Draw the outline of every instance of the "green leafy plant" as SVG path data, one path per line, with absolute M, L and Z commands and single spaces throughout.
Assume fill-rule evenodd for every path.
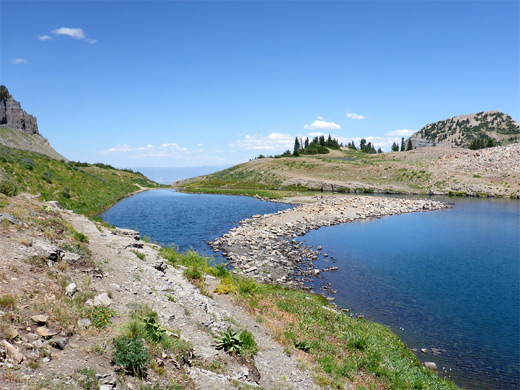
M 93 326 L 97 329 L 105 329 L 108 325 L 112 324 L 111 319 L 117 314 L 113 309 L 103 306 L 95 306 L 86 310 L 86 315 L 91 321 Z
M 158 319 L 158 315 L 156 312 L 152 312 L 147 315 L 141 318 L 144 324 L 144 328 L 148 336 L 148 338 L 155 342 L 159 342 L 163 339 L 166 334 L 166 330 L 160 324 Z
M 146 257 L 145 254 L 140 252 L 136 250 L 131 250 L 131 252 L 135 254 L 139 259 L 144 261 Z
M 125 368 L 130 373 L 136 376 L 142 377 L 151 361 L 150 356 L 142 340 L 143 339 L 132 338 L 124 336 L 113 339 L 113 342 L 115 349 L 113 360 L 115 365 Z
M 240 332 L 235 332 L 229 328 L 221 332 L 219 336 L 214 338 L 216 349 L 222 349 L 226 352 L 239 354 L 242 349 L 243 342 L 240 337 Z
M 80 242 L 87 243 L 89 242 L 89 238 L 84 234 L 79 232 L 74 232 L 73 236 L 75 240 L 79 241 Z

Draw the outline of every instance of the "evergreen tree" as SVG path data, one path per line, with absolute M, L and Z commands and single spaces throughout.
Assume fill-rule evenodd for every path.
M 377 151 L 378 154 L 384 153 L 383 152 L 381 148 L 380 146 Z
M 406 149 L 407 151 L 412 150 L 413 150 L 413 145 L 411 139 L 408 139 L 407 147 Z
M 296 138 L 295 136 L 295 140 L 293 154 L 295 156 L 299 156 L 300 148 L 300 143 L 297 136 Z
M 401 146 L 400 151 L 403 152 L 405 151 L 405 144 L 404 137 L 402 137 L 401 144 Z
M 305 146 L 304 147 L 305 149 L 308 148 L 309 144 L 309 140 L 307 137 L 305 140 Z
M 366 141 L 367 143 L 366 138 L 365 140 L 364 138 L 360 140 L 360 144 L 359 149 L 360 150 L 364 152 L 366 149 Z
M 0 85 L 0 100 L 7 100 L 12 98 L 12 97 L 9 92 L 6 86 L 4 85 Z
M 391 149 L 393 152 L 397 152 L 399 151 L 399 147 L 397 143 L 395 141 L 392 145 Z

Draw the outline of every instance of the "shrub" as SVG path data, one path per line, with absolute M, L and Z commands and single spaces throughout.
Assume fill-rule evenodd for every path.
M 75 240 L 80 241 L 78 242 L 88 243 L 89 241 L 88 237 L 84 234 L 79 232 L 74 232 L 73 236 Z
M 3 308 L 13 310 L 16 306 L 16 300 L 14 296 L 9 294 L 4 295 L 0 296 L 0 307 Z
M 135 254 L 139 259 L 144 261 L 146 257 L 145 254 L 140 252 L 136 250 L 131 250 L 131 252 Z
M 104 306 L 96 306 L 88 309 L 87 308 L 86 315 L 91 321 L 93 326 L 97 329 L 103 329 L 112 323 L 111 319 L 115 316 L 116 312 L 114 310 Z
M 258 347 L 251 332 L 244 330 L 245 331 L 241 331 L 239 336 L 241 341 L 241 349 L 240 354 L 246 358 L 250 358 L 254 356 L 258 351 Z
M 76 380 L 81 387 L 86 390 L 97 390 L 99 387 L 99 382 L 97 376 L 96 370 L 92 368 L 85 367 L 76 371 L 83 376 L 79 377 L 76 377 Z
M 131 338 L 124 336 L 113 339 L 115 350 L 113 360 L 114 364 L 123 368 L 133 375 L 142 377 L 148 366 L 151 360 L 150 356 L 142 340 L 135 338 Z
M 13 197 L 19 194 L 20 190 L 19 186 L 14 182 L 10 180 L 3 180 L 1 181 L 0 182 L 0 193 L 5 195 L 8 196 Z

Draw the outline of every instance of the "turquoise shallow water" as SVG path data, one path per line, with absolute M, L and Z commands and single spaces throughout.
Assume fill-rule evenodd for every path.
M 443 352 L 439 355 L 418 353 L 421 360 L 436 362 L 442 373 L 468 389 L 515 389 L 520 387 L 520 202 L 510 200 L 448 199 L 455 202 L 454 209 L 423 213 L 408 214 L 324 228 L 309 233 L 300 239 L 310 245 L 322 245 L 325 252 L 334 258 L 339 271 L 323 274 L 338 292 L 335 303 L 391 327 L 411 348 L 439 348 Z M 175 243 L 182 251 L 190 248 L 210 254 L 212 250 L 204 243 L 225 233 L 239 221 L 255 214 L 275 212 L 290 206 L 237 196 L 181 194 L 166 189 L 141 193 L 122 201 L 101 215 L 106 221 L 117 226 L 137 229 L 161 244 Z M 321 267 L 331 266 L 321 259 Z

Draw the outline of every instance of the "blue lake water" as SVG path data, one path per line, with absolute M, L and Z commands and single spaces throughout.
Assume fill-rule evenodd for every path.
M 131 197 L 124 199 L 100 215 L 108 223 L 118 227 L 138 230 L 142 236 L 146 236 L 162 245 L 176 244 L 181 251 L 192 249 L 207 254 L 212 254 L 213 250 L 205 243 L 226 233 L 240 221 L 256 214 L 267 214 L 292 207 L 284 204 L 263 201 L 249 197 L 237 196 L 202 194 L 190 194 L 182 193 L 171 190 L 153 190 L 139 193 Z
M 325 252 L 334 258 L 339 271 L 323 274 L 338 292 L 335 296 L 337 304 L 390 327 L 410 348 L 429 348 L 428 354 L 418 353 L 420 360 L 436 362 L 440 371 L 468 389 L 520 389 L 520 202 L 508 200 L 464 199 L 448 199 L 455 203 L 453 209 L 432 212 L 408 214 L 324 228 L 309 233 L 300 239 L 309 245 L 323 246 Z M 141 193 L 123 200 L 101 215 L 104 220 L 119 227 L 133 228 L 162 244 L 176 243 L 182 251 L 190 248 L 210 254 L 212 250 L 204 243 L 225 233 L 239 221 L 253 215 L 275 212 L 290 206 L 237 196 L 181 194 L 167 189 Z M 316 266 L 329 267 L 331 260 L 322 258 Z M 442 349 L 441 355 L 432 355 L 431 348 Z

